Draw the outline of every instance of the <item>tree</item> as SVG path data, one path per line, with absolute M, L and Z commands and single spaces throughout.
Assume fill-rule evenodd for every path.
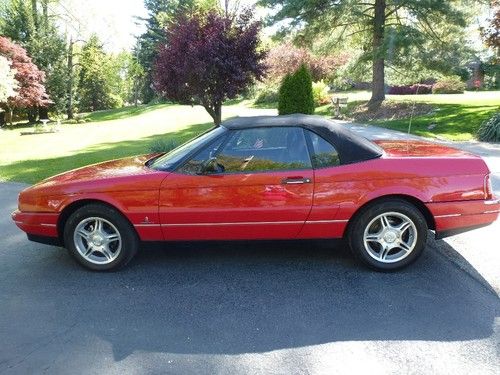
M 216 12 L 211 12 L 206 15 L 194 15 L 190 17 L 180 16 L 166 29 L 166 43 L 161 46 L 155 63 L 154 78 L 154 87 L 160 95 L 170 100 L 185 104 L 201 104 L 212 117 L 216 125 L 220 124 L 222 103 L 226 100 L 234 98 L 245 90 L 255 79 L 259 80 L 263 77 L 265 52 L 259 49 L 259 43 L 258 34 L 260 30 L 260 23 L 253 20 L 251 11 L 245 11 L 235 20 L 222 16 Z
M 313 94 L 312 81 L 310 72 L 306 65 L 303 64 L 295 73 L 286 75 L 281 85 L 279 92 L 279 96 L 278 111 L 280 115 L 299 113 L 308 114 L 313 114 L 315 107 Z
M 489 47 L 494 50 L 494 55 L 490 57 L 489 61 L 486 62 L 483 67 L 486 74 L 495 77 L 495 87 L 500 88 L 500 0 L 495 0 L 492 2 L 493 14 L 486 27 L 480 30 L 485 43 Z
M 448 34 L 457 27 L 465 27 L 465 16 L 461 9 L 459 0 L 442 1 L 434 0 L 344 0 L 329 1 L 319 0 L 260 0 L 259 4 L 280 8 L 271 18 L 271 22 L 288 21 L 288 30 L 300 30 L 308 34 L 321 34 L 330 33 L 334 30 L 340 30 L 341 43 L 346 37 L 359 36 L 365 52 L 361 58 L 371 60 L 372 80 L 372 94 L 369 105 L 375 107 L 385 99 L 385 77 L 386 57 L 390 54 L 394 56 L 398 56 L 411 45 L 419 45 L 423 39 L 443 40 L 442 35 Z
M 66 70 L 66 55 L 67 51 L 65 39 L 59 34 L 54 18 L 49 17 L 48 4 L 55 0 L 7 0 L 5 8 L 0 16 L 0 30 L 3 35 L 18 43 L 27 50 L 33 61 L 45 74 L 46 78 L 45 85 L 52 102 L 52 109 L 56 112 L 63 112 L 67 104 L 67 84 L 68 76 Z M 47 117 L 46 108 L 41 113 L 42 117 Z
M 159 45 L 165 41 L 165 34 L 164 29 L 174 19 L 180 15 L 188 17 L 193 14 L 204 14 L 208 11 L 216 8 L 218 3 L 217 0 L 144 0 L 145 7 L 148 11 L 148 17 L 140 20 L 145 22 L 146 30 L 138 39 L 133 52 L 142 68 L 144 72 L 143 97 L 143 102 L 148 102 L 153 98 L 154 94 L 152 87 L 153 76 L 152 76 L 154 61 L 156 58 Z
M 15 77 L 15 70 L 11 69 L 11 64 L 9 60 L 3 56 L 0 56 L 0 105 L 6 103 L 9 97 L 15 96 L 18 85 L 17 79 L 16 81 Z
M 495 0 L 492 2 L 493 12 L 493 17 L 489 21 L 486 27 L 481 29 L 481 33 L 487 45 L 488 46 L 495 49 L 497 55 L 500 55 L 500 0 Z
M 336 56 L 330 55 L 325 55 L 319 56 L 315 55 L 308 49 L 304 47 L 298 47 L 289 42 L 284 42 L 271 48 L 266 58 L 265 62 L 268 69 L 266 75 L 266 80 L 273 81 L 280 81 L 285 75 L 295 73 L 303 63 L 308 67 L 314 81 L 318 81 L 330 77 L 341 66 L 347 62 L 347 57 L 345 54 Z
M 0 36 L 0 55 L 5 57 L 12 61 L 12 67 L 15 71 L 15 78 L 18 82 L 19 88 L 16 95 L 10 97 L 4 105 L 5 108 L 9 110 L 11 120 L 13 108 L 24 108 L 45 107 L 51 103 L 45 89 L 44 84 L 44 73 L 33 63 L 31 58 L 27 53 L 25 49 L 11 41 L 10 39 Z
M 113 93 L 111 79 L 111 72 L 112 68 L 110 59 L 105 53 L 101 43 L 96 35 L 92 35 L 82 49 L 79 62 L 80 66 L 78 89 L 79 102 L 80 106 L 80 110 L 89 111 L 93 111 L 107 109 L 113 107 Z

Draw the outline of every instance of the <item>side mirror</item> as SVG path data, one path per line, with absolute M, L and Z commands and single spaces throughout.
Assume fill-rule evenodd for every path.
M 200 167 L 200 171 L 197 173 L 202 175 L 205 174 L 218 173 L 222 171 L 222 170 L 221 166 L 217 163 L 217 158 L 215 157 L 210 157 L 210 158 L 203 162 Z

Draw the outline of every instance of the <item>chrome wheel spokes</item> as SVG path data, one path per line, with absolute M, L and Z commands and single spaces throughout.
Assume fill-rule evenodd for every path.
M 379 215 L 371 220 L 365 229 L 363 238 L 365 249 L 371 257 L 382 263 L 392 263 L 400 261 L 409 255 L 415 247 L 417 240 L 417 230 L 415 225 L 409 217 L 401 213 L 395 212 L 389 212 Z
M 95 264 L 106 264 L 115 260 L 118 256 L 121 250 L 122 243 L 121 236 L 118 230 L 112 223 L 105 219 L 98 217 L 91 217 L 83 220 L 76 226 L 74 233 L 74 243 L 77 250 L 83 258 Z

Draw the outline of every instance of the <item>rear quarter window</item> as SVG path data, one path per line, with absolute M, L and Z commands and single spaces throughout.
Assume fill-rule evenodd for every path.
M 313 154 L 311 156 L 313 168 L 324 168 L 329 167 L 336 166 L 340 165 L 340 158 L 338 153 L 334 146 L 323 138 L 317 134 L 311 131 L 307 130 L 307 132 L 311 142 L 313 150 Z

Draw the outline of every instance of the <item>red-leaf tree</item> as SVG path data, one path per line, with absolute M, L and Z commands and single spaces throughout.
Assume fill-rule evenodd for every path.
M 155 90 L 165 98 L 183 104 L 201 104 L 212 117 L 216 125 L 220 124 L 222 103 L 227 99 L 233 99 L 243 92 L 255 79 L 259 80 L 263 77 L 265 52 L 259 49 L 259 40 L 258 36 L 261 26 L 259 22 L 254 21 L 250 11 L 243 12 L 236 20 L 223 16 L 214 11 L 205 15 L 181 16 L 174 20 L 166 30 L 166 43 L 159 48 L 153 76 Z
M 15 96 L 8 98 L 6 105 L 10 111 L 14 108 L 21 108 L 42 107 L 47 106 L 50 102 L 43 83 L 45 78 L 44 73 L 34 64 L 24 48 L 13 42 L 8 38 L 0 36 L 0 55 L 9 59 L 12 63 L 11 67 L 16 71 L 15 78 L 18 83 L 18 88 Z

